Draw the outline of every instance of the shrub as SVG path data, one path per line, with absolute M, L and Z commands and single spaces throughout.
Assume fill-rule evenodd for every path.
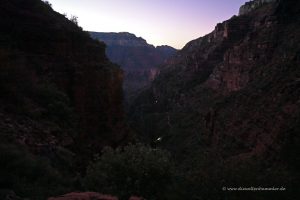
M 161 197 L 165 195 L 169 184 L 172 182 L 173 171 L 172 162 L 169 154 L 165 151 L 159 149 L 155 149 L 139 144 L 137 145 L 130 145 L 123 148 L 119 148 L 115 150 L 108 148 L 104 149 L 102 156 L 96 159 L 96 161 L 89 166 L 87 172 L 84 182 L 86 189 L 106 193 L 117 195 L 122 199 L 128 199 L 129 196 L 134 195 L 142 196 L 148 199 L 156 199 L 157 196 Z
M 44 0 L 43 2 L 50 7 L 52 7 L 52 4 L 48 1 Z
M 78 25 L 78 17 L 74 15 L 71 15 L 70 17 L 70 21 L 74 23 L 76 25 Z
M 33 92 L 34 94 L 32 95 L 35 102 L 45 109 L 41 115 L 45 118 L 64 126 L 70 126 L 74 125 L 75 122 L 75 118 L 73 110 L 70 104 L 70 101 L 67 95 L 56 88 L 56 86 L 51 84 L 42 84 L 38 86 L 37 86 L 35 91 Z
M 18 196 L 25 197 L 29 197 L 33 200 L 42 200 L 51 195 L 55 195 L 66 192 L 67 188 L 70 183 L 64 178 L 62 176 L 57 170 L 52 167 L 47 159 L 33 155 L 24 148 L 21 147 L 14 144 L 2 144 L 0 141 L 0 184 L 0 188 L 14 191 Z

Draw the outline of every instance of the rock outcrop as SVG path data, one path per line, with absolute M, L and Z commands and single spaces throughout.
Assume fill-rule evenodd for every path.
M 270 3 L 274 3 L 280 1 L 278 0 L 252 0 L 254 1 L 247 2 L 242 6 L 240 7 L 239 11 L 239 15 L 242 15 L 247 14 L 253 11 L 266 4 Z
M 110 195 L 104 195 L 99 193 L 93 192 L 74 192 L 70 193 L 56 197 L 51 197 L 47 199 L 49 200 L 118 200 L 118 198 Z M 130 200 L 144 200 L 143 198 L 135 196 L 133 196 L 128 199 Z
M 104 42 L 107 46 L 106 52 L 108 57 L 114 62 L 120 65 L 125 72 L 124 81 L 124 90 L 127 98 L 126 99 L 130 101 L 132 95 L 134 96 L 137 91 L 146 86 L 158 75 L 159 71 L 159 65 L 163 64 L 170 57 L 175 54 L 176 50 L 169 46 L 159 46 L 155 48 L 154 46 L 149 44 L 142 37 L 137 37 L 133 34 L 125 32 L 117 33 L 112 33 L 90 32 L 91 36 L 96 39 Z
M 57 197 L 51 197 L 47 199 L 50 200 L 119 200 L 117 199 L 119 198 L 108 195 L 105 195 L 94 192 L 73 192 Z

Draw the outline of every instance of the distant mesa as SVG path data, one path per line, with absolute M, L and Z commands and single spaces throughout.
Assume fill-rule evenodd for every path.
M 115 46 L 113 45 L 119 46 L 117 45 L 124 46 L 149 46 L 149 45 L 146 41 L 146 40 L 140 37 L 136 37 L 134 34 L 126 32 L 121 32 L 117 33 L 113 32 L 106 32 L 108 33 L 102 32 L 90 32 L 90 34 L 92 37 L 92 38 L 100 40 L 104 42 L 105 42 L 106 45 L 111 46 Z

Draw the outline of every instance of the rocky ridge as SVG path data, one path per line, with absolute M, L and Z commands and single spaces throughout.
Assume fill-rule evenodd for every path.
M 98 39 L 102 41 L 105 41 L 105 44 L 109 46 L 116 46 L 114 45 L 121 46 L 146 46 L 150 45 L 146 42 L 146 40 L 140 37 L 136 37 L 134 34 L 126 32 L 114 33 L 116 32 L 103 33 L 105 32 L 89 32 L 92 38 Z
M 269 3 L 273 3 L 278 1 L 280 0 L 252 0 L 254 1 L 247 2 L 242 6 L 240 7 L 239 11 L 239 15 L 242 15 L 250 13 L 255 10 L 264 5 Z
M 202 178 L 196 179 L 195 183 L 209 179 L 215 187 L 220 187 L 233 182 L 241 184 L 264 184 L 281 184 L 279 180 L 290 187 L 291 191 L 296 188 L 293 185 L 297 178 L 295 167 L 299 165 L 299 159 L 295 157 L 299 142 L 298 136 L 300 111 L 299 106 L 299 48 L 300 29 L 299 22 L 299 4 L 292 0 L 264 4 L 248 13 L 237 16 L 217 25 L 212 33 L 190 42 L 170 60 L 168 64 L 164 65 L 159 75 L 154 81 L 150 89 L 144 91 L 136 100 L 131 110 L 133 124 L 140 130 L 141 136 L 144 140 L 168 149 L 175 154 L 186 171 L 190 169 L 187 166 L 196 162 L 197 157 L 209 163 L 206 167 L 202 165 L 197 171 L 190 167 L 191 173 L 203 174 Z M 285 198 L 283 193 L 275 198 Z M 205 174 L 210 174 L 211 178 L 207 178 Z M 219 176 L 224 178 L 211 179 Z M 245 175 L 239 177 L 240 172 Z M 215 160 L 210 160 L 211 155 Z M 232 173 L 231 177 L 225 176 Z

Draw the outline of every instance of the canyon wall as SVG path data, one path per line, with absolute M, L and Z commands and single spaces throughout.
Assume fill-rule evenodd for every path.
M 116 146 L 125 141 L 128 133 L 123 117 L 124 117 L 122 101 L 123 97 L 122 89 L 123 73 L 119 67 L 109 61 L 105 54 L 105 45 L 92 39 L 75 23 L 70 21 L 62 15 L 54 11 L 48 4 L 38 0 L 5 0 L 0 3 L 1 12 L 0 17 L 0 63 L 1 77 L 0 81 L 1 93 L 0 97 L 1 137 L 12 137 L 15 142 L 28 147 L 31 152 L 39 153 L 60 147 L 65 147 L 69 150 L 82 153 L 86 159 L 102 149 L 106 145 Z
M 299 146 L 299 122 L 300 116 L 299 63 L 299 40 L 300 36 L 299 21 L 299 4 L 294 1 L 282 1 L 264 4 L 245 15 L 236 16 L 217 25 L 212 33 L 190 42 L 167 64 L 163 66 L 159 75 L 154 81 L 150 89 L 144 91 L 136 100 L 131 109 L 131 121 L 140 131 L 140 137 L 156 146 L 166 148 L 173 152 L 187 170 L 189 165 L 193 165 L 198 156 L 200 162 L 216 163 L 201 167 L 194 173 L 203 175 L 198 181 L 205 180 L 206 175 L 219 177 L 228 174 L 233 175 L 222 180 L 216 178 L 213 182 L 221 187 L 238 181 L 240 173 L 248 174 L 240 184 L 253 180 L 252 184 L 262 184 L 262 180 L 270 180 L 269 184 L 283 184 L 279 180 L 290 186 L 291 192 L 296 175 L 295 167 L 299 165 L 299 159 L 295 156 Z M 268 175 L 269 179 L 264 176 L 270 172 L 279 174 Z M 226 168 L 230 170 L 235 172 L 226 172 Z M 243 172 L 239 171 L 244 164 Z M 250 178 L 256 176 L 256 181 Z M 211 161 L 208 157 L 215 157 Z M 219 169 L 221 174 L 216 174 Z

